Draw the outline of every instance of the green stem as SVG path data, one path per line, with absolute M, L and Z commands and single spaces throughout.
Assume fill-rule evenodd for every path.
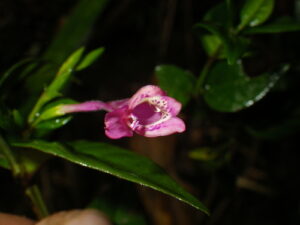
M 211 67 L 215 61 L 218 57 L 220 53 L 221 49 L 221 46 L 217 48 L 214 54 L 210 57 L 209 57 L 204 66 L 201 72 L 200 73 L 198 78 L 196 82 L 196 96 L 203 93 L 204 91 L 204 85 L 209 71 Z
M 25 192 L 27 196 L 28 196 L 31 201 L 33 205 L 33 209 L 36 214 L 37 215 L 39 219 L 41 219 L 49 215 L 47 208 L 44 202 L 40 191 L 37 185 L 33 185 L 33 186 L 28 187 Z
M 0 150 L 3 154 L 9 163 L 10 165 L 11 170 L 13 174 L 16 178 L 20 179 L 23 186 L 26 186 L 26 173 L 24 170 L 24 168 L 17 160 L 11 149 L 2 136 L 1 134 L 0 136 Z M 39 218 L 42 218 L 48 215 L 48 212 L 43 200 L 40 192 L 37 186 L 33 185 L 25 190 L 25 194 L 28 196 L 32 203 L 34 211 Z
M 14 176 L 17 176 L 21 174 L 21 168 L 15 156 L 6 142 L 2 136 L 0 134 L 0 152 L 1 150 L 3 154 L 9 163 L 9 164 Z

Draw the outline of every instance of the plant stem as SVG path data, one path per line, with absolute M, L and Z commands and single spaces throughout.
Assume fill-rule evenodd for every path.
M 47 208 L 44 202 L 40 191 L 37 185 L 33 185 L 33 186 L 28 187 L 25 192 L 27 196 L 28 196 L 32 203 L 34 212 L 35 212 L 39 219 L 41 219 L 49 215 Z
M 22 166 L 17 160 L 15 156 L 9 146 L 1 135 L 0 136 L 0 150 L 3 154 L 9 163 L 12 172 L 15 178 L 20 179 L 22 184 L 26 189 L 25 188 L 25 193 L 29 198 L 31 201 L 33 206 L 33 210 L 40 219 L 48 215 L 48 212 L 43 200 L 41 194 L 37 185 L 29 186 L 31 187 L 26 188 L 26 174 L 23 167 Z
M 195 94 L 196 96 L 202 93 L 203 93 L 204 89 L 204 87 L 203 87 L 207 76 L 210 69 L 213 64 L 218 57 L 221 49 L 221 46 L 217 48 L 214 54 L 210 57 L 208 59 L 204 65 L 204 66 L 201 72 L 200 73 L 198 78 L 196 82 L 196 90 Z
M 1 134 L 0 137 L 0 152 L 1 150 L 3 154 L 9 163 L 10 165 L 10 167 L 14 176 L 16 177 L 20 175 L 22 170 L 15 156 L 6 142 L 2 136 Z

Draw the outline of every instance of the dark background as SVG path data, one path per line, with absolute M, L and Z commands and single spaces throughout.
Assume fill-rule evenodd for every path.
M 200 100 L 194 100 L 185 107 L 182 114 L 189 128 L 185 134 L 153 140 L 137 137 L 115 141 L 106 140 L 103 129 L 103 113 L 81 114 L 65 127 L 55 132 L 50 138 L 66 140 L 82 139 L 106 141 L 132 149 L 140 154 L 145 154 L 155 160 L 182 183 L 210 208 L 212 216 L 206 217 L 202 213 L 169 198 L 137 187 L 133 184 L 56 159 L 49 160 L 34 179 L 41 185 L 48 206 L 51 212 L 75 208 L 83 208 L 96 196 L 116 205 L 124 205 L 145 217 L 150 224 L 178 224 L 182 225 L 195 224 L 242 224 L 247 225 L 300 224 L 299 167 L 299 79 L 299 44 L 300 36 L 298 32 L 276 35 L 263 35 L 253 38 L 261 54 L 248 62 L 254 71 L 278 62 L 290 62 L 292 67 L 288 75 L 283 78 L 273 92 L 252 107 L 236 113 L 221 113 L 212 110 Z M 111 0 L 99 17 L 88 37 L 83 44 L 90 50 L 103 45 L 106 53 L 95 64 L 85 71 L 78 73 L 68 92 L 68 96 L 79 101 L 93 99 L 110 100 L 128 97 L 143 85 L 156 82 L 153 73 L 155 66 L 162 63 L 174 64 L 198 74 L 207 58 L 193 29 L 193 25 L 201 20 L 206 11 L 220 1 L 178 0 Z M 42 55 L 77 1 L 64 0 L 41 1 L 37 0 L 0 0 L 0 72 L 4 71 L 10 66 L 25 57 Z M 7 171 L 0 170 L 0 211 L 21 214 L 33 217 L 30 207 L 18 185 Z M 193 160 L 188 157 L 189 150 L 202 146 L 211 146 L 215 147 L 225 145 L 224 150 L 214 162 L 202 162 Z M 277 0 L 272 18 L 282 15 L 293 15 L 300 16 L 300 11 L 294 6 L 297 1 Z M 279 128 L 271 134 L 271 138 L 260 138 L 247 132 L 247 127 L 258 128 Z M 236 1 L 237 7 L 242 1 Z

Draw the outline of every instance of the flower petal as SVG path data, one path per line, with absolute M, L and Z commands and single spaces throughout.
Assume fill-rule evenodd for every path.
M 81 103 L 75 104 L 71 104 L 63 105 L 59 106 L 58 111 L 59 109 L 59 113 L 63 115 L 67 113 L 82 112 L 86 112 L 97 111 L 101 110 L 110 111 L 114 109 L 108 104 L 104 102 L 94 100 L 96 101 L 89 101 Z
M 128 105 L 129 98 L 125 99 L 118 100 L 107 102 L 107 106 L 108 104 L 112 109 L 116 110 L 115 109 L 123 108 L 121 107 Z
M 117 139 L 123 137 L 128 137 L 133 136 L 133 132 L 128 126 L 126 123 L 125 115 L 127 114 L 126 109 L 127 111 L 127 107 L 123 107 L 123 108 L 115 110 L 111 112 L 108 112 L 105 116 L 105 133 L 109 138 L 113 139 Z
M 143 136 L 149 137 L 153 137 L 164 136 L 169 135 L 175 133 L 180 133 L 185 131 L 185 124 L 181 119 L 177 117 L 173 117 L 168 120 L 161 123 L 150 126 L 137 126 L 137 127 L 134 131 L 139 134 Z
M 157 86 L 152 85 L 148 85 L 141 88 L 133 95 L 129 101 L 129 109 L 133 109 L 136 106 L 143 101 L 143 99 L 156 96 L 165 96 L 166 94 L 162 89 Z
M 149 103 L 163 111 L 168 112 L 166 113 L 173 115 L 171 116 L 175 116 L 180 112 L 182 104 L 173 98 L 166 96 L 156 96 L 148 99 Z

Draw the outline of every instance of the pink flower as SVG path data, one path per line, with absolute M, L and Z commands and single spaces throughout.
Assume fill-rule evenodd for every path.
M 185 131 L 185 123 L 179 118 L 177 116 L 181 108 L 181 104 L 173 98 L 166 96 L 165 92 L 158 87 L 153 85 L 147 85 L 138 90 L 130 99 L 119 100 L 106 103 L 99 101 L 91 101 L 79 104 L 67 105 L 63 106 L 60 110 L 60 112 L 67 113 L 73 112 L 92 111 L 103 109 L 109 112 L 105 116 L 105 132 L 108 137 L 114 139 L 133 136 L 133 132 L 134 132 L 147 137 L 153 137 L 164 136 Z

